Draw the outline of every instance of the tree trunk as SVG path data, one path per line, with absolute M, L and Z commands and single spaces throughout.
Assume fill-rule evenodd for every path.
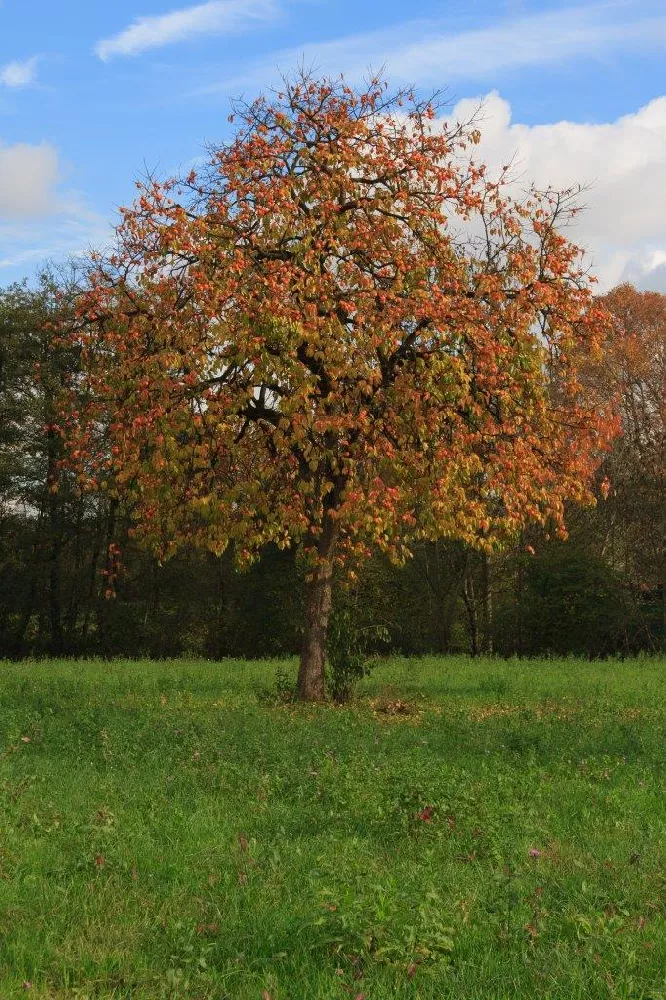
M 492 587 L 490 556 L 485 551 L 482 555 L 482 573 L 481 577 L 482 593 L 484 654 L 492 655 L 493 651 L 493 610 Z
M 468 553 L 462 590 L 463 601 L 466 609 L 468 621 L 468 629 L 470 640 L 470 651 L 473 658 L 479 656 L 479 629 L 477 600 L 472 573 L 473 569 L 471 562 L 470 554 Z
M 666 539 L 665 537 L 661 550 L 661 641 L 661 649 L 662 653 L 666 653 Z
M 332 605 L 333 557 L 337 536 L 337 527 L 332 519 L 327 518 L 317 545 L 318 561 L 307 581 L 304 631 L 297 686 L 299 699 L 303 701 L 322 701 L 325 697 L 325 670 L 326 644 L 329 620 Z
M 523 611 L 523 558 L 522 553 L 518 556 L 517 563 L 514 595 L 516 614 L 516 626 L 515 647 L 517 656 L 521 659 L 524 653 L 524 634 Z M 522 550 L 523 535 L 521 533 L 520 540 Z
M 425 545 L 417 551 L 423 555 L 424 575 L 436 602 L 434 613 L 438 642 L 438 652 L 449 655 L 454 621 L 467 562 L 460 564 L 460 559 L 455 557 L 455 551 L 451 552 L 449 547 L 444 547 L 444 555 L 439 540 L 429 545 Z M 428 558 L 429 551 L 433 553 L 433 559 Z M 446 553 L 447 566 L 443 565 Z

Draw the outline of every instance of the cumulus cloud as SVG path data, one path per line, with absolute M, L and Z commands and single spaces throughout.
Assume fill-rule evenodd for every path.
M 625 261 L 621 275 L 621 281 L 627 281 L 633 284 L 640 290 L 651 290 L 666 294 L 666 250 L 653 250 L 642 253 L 638 252 L 632 255 L 629 260 Z
M 111 231 L 108 223 L 88 207 L 77 193 L 61 190 L 61 171 L 57 150 L 48 143 L 4 145 L 0 144 L 0 273 L 19 276 L 25 267 L 43 262 L 47 258 L 61 258 L 84 251 L 90 246 L 107 242 Z
M 236 32 L 252 23 L 272 18 L 276 13 L 275 0 L 211 0 L 201 4 L 177 10 L 161 15 L 140 17 L 118 34 L 97 44 L 94 51 L 104 62 L 115 56 L 132 56 L 146 50 L 185 40 L 201 34 L 224 34 Z
M 587 189 L 580 199 L 586 209 L 572 225 L 570 235 L 589 252 L 593 269 L 605 289 L 627 279 L 642 287 L 664 289 L 666 283 L 666 96 L 657 98 L 634 113 L 605 124 L 583 124 L 566 121 L 532 126 L 512 122 L 511 106 L 495 91 L 485 97 L 480 115 L 482 139 L 477 158 L 496 171 L 511 162 L 515 187 L 529 186 L 565 188 L 581 182 Z M 479 106 L 479 99 L 465 99 L 457 104 L 451 118 L 467 121 Z
M 54 210 L 57 202 L 56 187 L 59 177 L 58 157 L 55 149 L 50 145 L 45 143 L 34 145 L 20 143 L 9 146 L 0 145 L 0 220 L 7 219 L 34 218 L 45 215 Z
M 35 56 L 23 61 L 13 61 L 0 68 L 0 81 L 4 86 L 17 89 L 28 86 L 35 81 L 38 62 L 38 57 Z

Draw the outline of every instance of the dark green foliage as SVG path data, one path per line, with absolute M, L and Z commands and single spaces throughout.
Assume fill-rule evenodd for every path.
M 658 622 L 647 617 L 645 603 L 594 550 L 581 544 L 575 538 L 568 542 L 551 542 L 540 546 L 535 556 L 519 553 L 506 565 L 504 578 L 498 581 L 493 622 L 493 648 L 503 655 L 584 655 L 590 657 L 633 654 L 642 648 L 655 649 L 658 645 Z
M 569 653 L 576 655 L 605 656 L 615 652 L 631 650 L 635 623 L 628 594 L 621 581 L 602 559 L 571 544 L 555 542 L 535 559 L 530 560 L 525 567 L 525 597 L 524 618 L 526 634 L 526 651 L 528 655 L 545 651 L 558 655 Z

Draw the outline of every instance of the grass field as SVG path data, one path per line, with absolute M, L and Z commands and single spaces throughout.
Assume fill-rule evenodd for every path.
M 386 1000 L 390 997 L 474 1000 L 613 998 L 666 1000 L 666 736 L 664 722 L 666 663 L 653 660 L 601 663 L 566 661 L 511 662 L 434 659 L 388 661 L 375 669 L 353 707 L 279 707 L 257 700 L 257 688 L 272 684 L 277 663 L 0 663 L 0 998 L 196 998 L 276 1000 Z

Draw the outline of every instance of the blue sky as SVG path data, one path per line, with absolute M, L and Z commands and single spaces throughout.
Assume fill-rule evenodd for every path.
M 324 72 L 344 72 L 352 82 L 384 65 L 389 81 L 446 89 L 453 115 L 468 105 L 457 102 L 486 97 L 484 151 L 490 164 L 517 153 L 522 178 L 546 184 L 580 180 L 590 184 L 589 209 L 578 233 L 605 285 L 628 277 L 643 286 L 666 290 L 666 22 L 666 3 L 652 0 L 567 4 L 550 0 L 418 0 L 408 5 L 392 0 L 213 0 L 192 5 L 185 0 L 60 0 L 0 0 L 0 285 L 33 272 L 46 257 L 57 259 L 107 239 L 117 206 L 133 198 L 133 180 L 147 169 L 168 175 L 202 154 L 206 142 L 228 138 L 229 95 L 253 96 L 302 60 Z

